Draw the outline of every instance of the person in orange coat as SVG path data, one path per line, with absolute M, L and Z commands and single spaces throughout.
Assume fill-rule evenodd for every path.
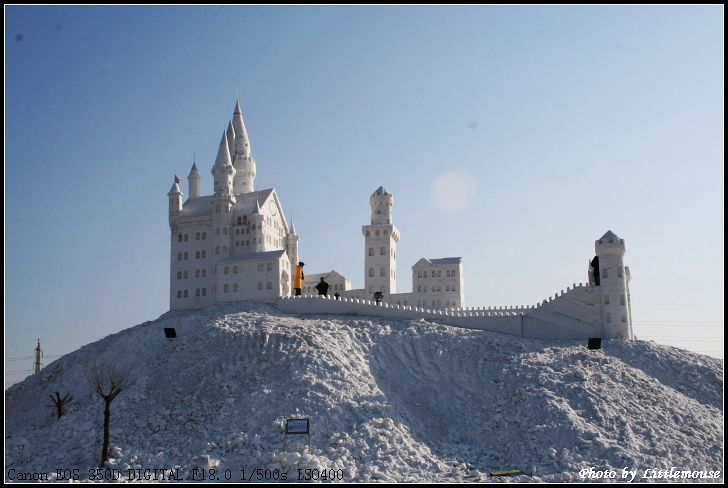
M 294 277 L 294 287 L 296 297 L 301 295 L 302 286 L 304 278 L 304 271 L 303 273 L 304 264 L 303 262 L 299 262 L 295 270 Z

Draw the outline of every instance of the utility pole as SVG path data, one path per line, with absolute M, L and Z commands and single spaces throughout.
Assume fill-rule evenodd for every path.
M 38 343 L 36 348 L 35 351 L 34 374 L 39 374 L 41 370 L 43 365 L 42 364 L 41 359 L 43 356 L 43 352 L 42 352 L 39 339 L 38 338 Z

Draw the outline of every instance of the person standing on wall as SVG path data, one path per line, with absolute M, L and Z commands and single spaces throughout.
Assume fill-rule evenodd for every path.
M 318 295 L 320 295 L 327 296 L 328 288 L 329 288 L 329 284 L 325 282 L 324 277 L 321 277 L 319 282 L 315 287 L 318 291 Z
M 304 280 L 304 271 L 303 273 L 304 264 L 303 262 L 299 262 L 295 270 L 294 278 L 294 282 L 295 296 L 301 296 L 302 285 Z

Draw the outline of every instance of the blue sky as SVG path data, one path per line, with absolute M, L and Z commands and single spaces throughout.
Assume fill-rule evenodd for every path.
M 275 186 L 301 237 L 301 256 L 311 273 L 335 269 L 351 277 L 356 287 L 363 284 L 363 240 L 360 229 L 369 219 L 368 196 L 381 184 L 395 194 L 394 221 L 401 231 L 398 265 L 399 291 L 410 291 L 409 267 L 421 257 L 463 256 L 467 306 L 533 304 L 575 282 L 586 281 L 586 262 L 594 253 L 594 241 L 610 228 L 627 242 L 626 264 L 632 268 L 633 315 L 638 336 L 722 356 L 724 235 L 723 190 L 723 7 L 12 7 L 6 7 L 5 54 L 5 331 L 7 383 L 22 378 L 38 336 L 50 357 L 66 353 L 91 340 L 159 316 L 168 309 L 169 235 L 166 194 L 175 174 L 186 177 L 195 151 L 205 195 L 212 192 L 211 166 L 238 92 L 258 169 L 257 189 Z M 452 172 L 466 179 L 467 198 L 453 209 L 433 194 L 437 179 Z

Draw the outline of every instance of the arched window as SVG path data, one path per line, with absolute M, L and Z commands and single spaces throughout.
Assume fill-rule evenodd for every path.
M 198 298 L 200 295 L 200 289 L 198 288 L 196 288 L 195 293 L 195 294 Z
M 206 240 L 206 232 L 203 232 L 202 235 L 202 240 Z M 203 290 L 205 290 L 204 288 Z
M 237 223 L 238 225 L 242 225 L 242 217 L 239 216 L 237 219 Z
M 609 296 L 610 295 L 604 295 L 604 304 L 607 305 L 610 303 Z
M 180 270 L 177 274 L 177 279 L 182 279 L 182 273 Z
M 385 254 L 386 256 L 386 247 L 381 247 L 380 250 L 380 255 L 384 256 Z
M 202 296 L 206 296 L 206 288 L 202 288 Z
M 417 273 L 418 278 L 421 278 L 422 277 L 422 273 L 423 272 L 419 271 Z
M 374 256 L 374 248 L 370 247 L 369 249 L 368 247 L 368 255 L 370 256 Z
M 183 297 L 186 298 L 188 297 L 188 291 L 186 288 L 183 293 Z
M 428 272 L 426 271 L 423 272 L 423 277 L 426 278 L 428 277 Z
M 177 298 L 181 298 L 182 296 L 182 292 L 183 291 L 179 290 L 177 292 Z
M 422 291 L 422 287 L 420 284 L 418 287 L 418 293 L 421 293 Z

